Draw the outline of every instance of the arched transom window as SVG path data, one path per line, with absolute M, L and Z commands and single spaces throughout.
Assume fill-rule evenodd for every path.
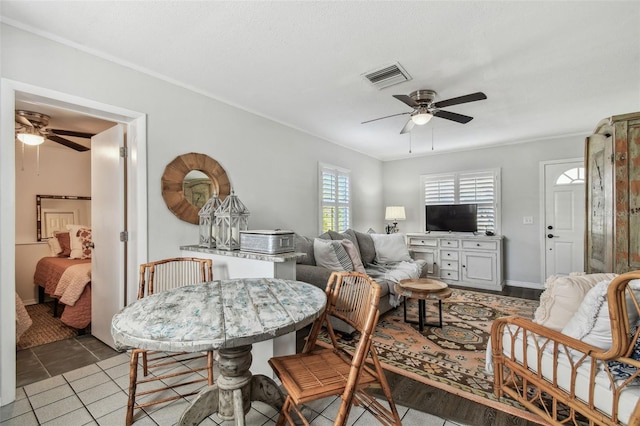
M 566 171 L 558 177 L 556 181 L 556 185 L 584 184 L 585 180 L 585 171 L 584 167 L 580 167 L 574 168 Z

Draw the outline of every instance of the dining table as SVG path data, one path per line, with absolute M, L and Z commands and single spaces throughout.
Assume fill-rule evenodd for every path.
M 271 377 L 260 374 L 253 375 L 250 369 L 252 361 L 252 344 L 294 332 L 308 325 L 320 316 L 326 305 L 326 296 L 323 290 L 313 285 L 299 281 L 273 278 L 245 278 L 214 281 L 180 287 L 141 298 L 120 310 L 112 319 L 111 331 L 117 350 L 126 350 L 135 348 L 167 352 L 204 352 L 214 350 L 218 351 L 217 364 L 220 373 L 213 385 L 205 387 L 196 397 L 182 414 L 177 424 L 184 425 L 196 425 L 215 412 L 222 420 L 235 420 L 237 426 L 245 425 L 245 414 L 250 410 L 252 401 L 262 401 L 280 410 L 285 399 L 277 384 Z

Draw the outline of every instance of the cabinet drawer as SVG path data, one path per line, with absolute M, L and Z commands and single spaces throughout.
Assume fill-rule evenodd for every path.
M 437 240 L 433 239 L 422 238 L 414 237 L 410 237 L 409 240 L 409 246 L 414 246 L 437 247 Z
M 498 246 L 498 241 L 489 241 L 467 240 L 462 240 L 462 248 L 467 249 L 476 249 L 493 250 L 497 250 Z
M 459 240 L 441 239 L 440 242 L 440 246 L 443 248 L 458 248 L 459 246 Z
M 459 278 L 458 271 L 444 270 L 440 269 L 440 278 L 442 278 L 448 280 L 453 280 L 457 281 Z
M 450 260 L 442 260 L 440 264 L 440 268 L 441 270 L 454 271 L 458 271 L 459 269 L 459 263 L 458 261 Z
M 442 250 L 444 251 L 440 251 L 440 259 L 443 263 L 444 262 L 448 260 L 459 260 L 459 253 L 456 251 L 450 251 Z

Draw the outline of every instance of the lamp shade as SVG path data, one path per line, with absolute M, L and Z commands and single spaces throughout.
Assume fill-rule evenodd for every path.
M 404 220 L 406 219 L 405 212 L 405 208 L 402 206 L 386 206 L 385 220 L 396 221 L 400 220 Z

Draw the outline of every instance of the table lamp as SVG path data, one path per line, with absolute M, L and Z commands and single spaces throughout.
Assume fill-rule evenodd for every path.
M 406 219 L 404 206 L 386 206 L 385 220 L 392 221 L 393 225 L 387 225 L 386 230 L 387 234 L 395 233 L 398 232 L 397 222 L 401 220 L 405 220 Z

